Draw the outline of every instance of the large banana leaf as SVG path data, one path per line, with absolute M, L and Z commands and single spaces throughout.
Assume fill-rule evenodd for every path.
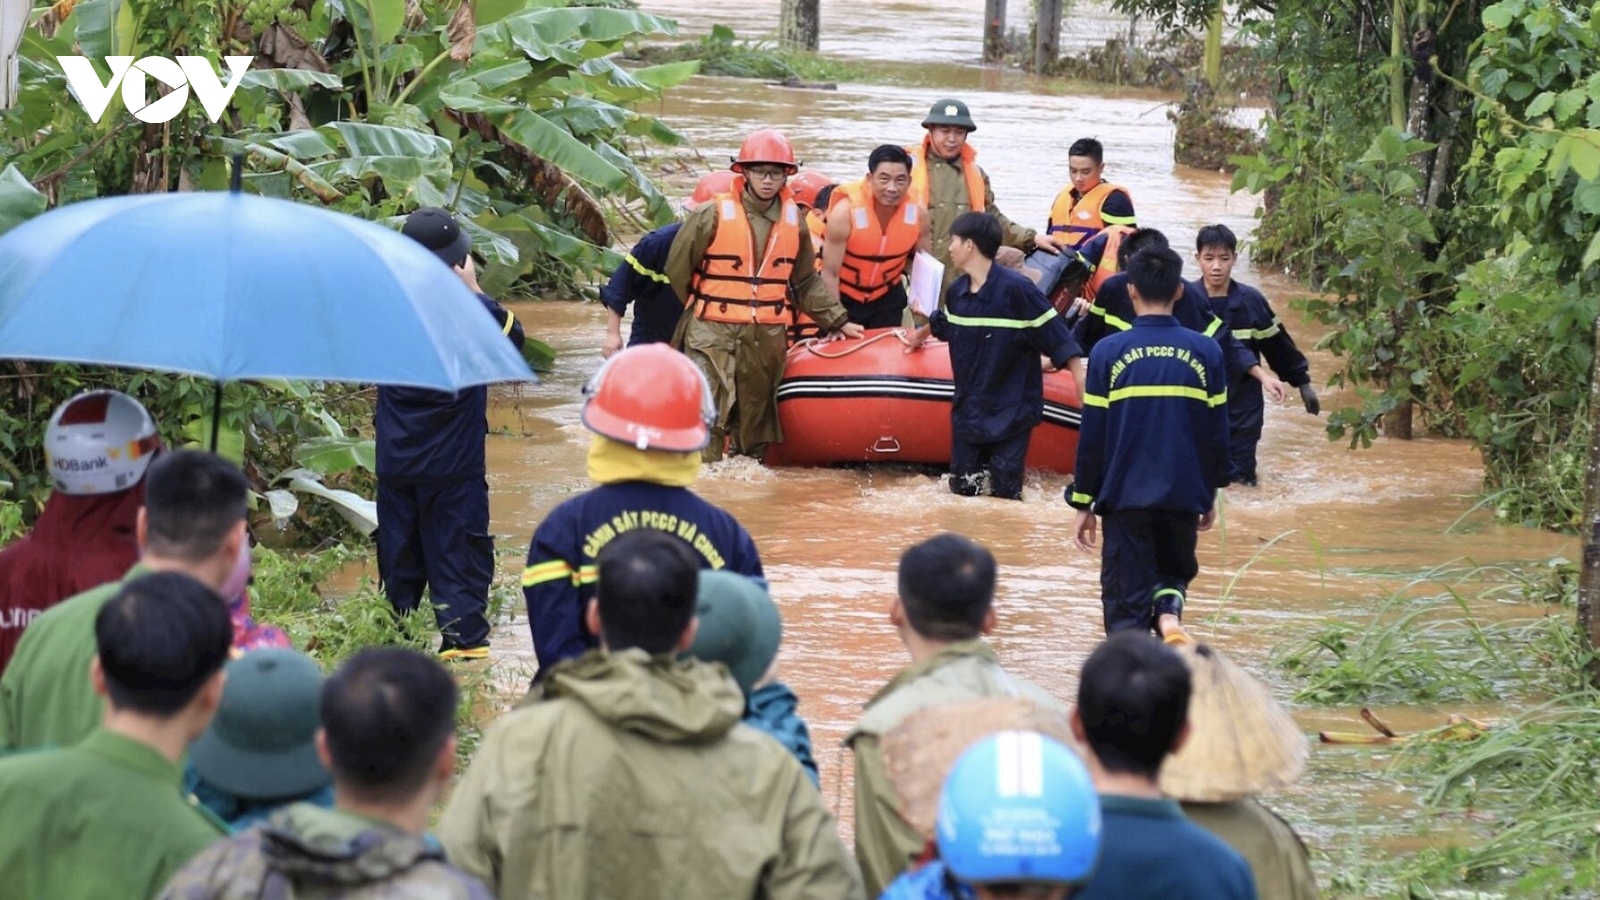
M 608 143 L 597 144 L 598 152 L 624 172 L 630 180 L 638 193 L 646 202 L 649 214 L 655 226 L 665 225 L 674 218 L 675 212 L 667 199 L 661 194 L 647 174 L 640 170 L 631 158 Z
M 467 77 L 483 91 L 494 91 L 508 87 L 532 75 L 533 70 L 529 62 L 525 59 L 508 60 L 497 56 L 485 55 L 475 57 L 472 65 L 466 72 Z M 459 80 L 459 76 L 451 82 Z
M 621 107 L 585 96 L 571 95 L 562 105 L 540 112 L 543 117 L 562 126 L 578 137 L 600 134 L 624 128 L 629 120 L 634 118 L 634 113 Z
M 615 44 L 626 38 L 652 34 L 677 35 L 677 24 L 672 20 L 633 11 L 588 7 L 533 9 L 505 17 L 478 32 L 476 47 L 485 50 L 510 45 L 534 60 L 554 60 L 573 66 L 581 65 L 585 60 L 603 56 L 618 49 Z
M 335 90 L 343 90 L 343 81 L 338 75 L 327 72 L 321 72 L 304 69 L 250 69 L 241 77 L 240 88 L 245 90 L 256 89 L 268 89 L 292 93 L 298 93 L 314 86 Z
M 343 19 L 350 23 L 351 27 L 359 30 L 359 40 L 369 55 L 394 41 L 403 27 L 406 16 L 406 0 L 326 0 L 327 11 L 330 16 Z
M 635 69 L 631 73 L 634 79 L 657 90 L 662 90 L 682 84 L 699 72 L 701 60 L 690 60 L 682 62 L 671 63 Z
M 3 234 L 22 222 L 44 212 L 47 205 L 46 198 L 38 192 L 14 164 L 8 164 L 0 173 L 0 234 Z
M 299 501 L 290 491 L 303 493 L 328 501 L 339 515 L 364 534 L 369 535 L 376 531 L 378 522 L 376 503 L 350 491 L 330 488 L 321 482 L 321 474 L 306 468 L 297 468 L 280 474 L 276 481 L 287 482 L 287 490 L 280 488 L 267 491 L 265 495 L 275 521 L 282 527 L 298 509 Z
M 474 0 L 474 9 L 476 24 L 481 29 L 514 14 L 537 8 L 563 7 L 569 5 L 568 0 Z
M 334 122 L 316 128 L 267 137 L 264 142 L 303 165 L 306 171 L 335 188 L 353 181 L 365 184 L 371 178 L 381 179 L 389 197 L 410 197 L 416 205 L 440 205 L 444 200 L 453 172 L 451 142 L 437 135 L 411 129 L 354 122 Z
M 579 140 L 559 125 L 530 110 L 520 109 L 491 118 L 505 137 L 516 142 L 537 156 L 562 169 L 566 174 L 579 181 L 611 191 L 623 190 L 629 183 L 629 177 L 595 150 Z
M 464 229 L 472 237 L 474 249 L 483 255 L 488 263 L 510 266 L 516 266 L 521 260 L 521 255 L 515 242 L 490 228 L 480 225 L 472 219 L 462 216 L 460 219 Z
M 339 435 L 310 438 L 294 450 L 293 457 L 296 463 L 320 475 L 338 474 L 358 469 L 363 469 L 370 472 L 376 472 L 375 443 L 373 439 L 362 439 Z
M 68 19 L 76 28 L 62 30 L 74 35 L 82 54 L 92 60 L 103 60 L 106 56 L 119 55 L 115 28 L 118 9 L 122 4 L 118 0 L 83 0 L 74 7 Z

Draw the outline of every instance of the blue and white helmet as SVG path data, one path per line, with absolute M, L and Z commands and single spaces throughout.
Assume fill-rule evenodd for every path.
M 1100 845 L 1101 823 L 1099 800 L 1085 766 L 1069 748 L 1036 732 L 1008 731 L 988 736 L 965 750 L 944 782 L 937 819 L 936 841 L 943 864 L 959 881 L 970 884 L 1007 883 L 1082 884 L 1094 871 Z

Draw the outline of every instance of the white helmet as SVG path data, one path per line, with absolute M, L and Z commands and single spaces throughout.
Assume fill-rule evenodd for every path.
M 48 425 L 45 436 L 45 455 L 55 489 L 69 495 L 92 495 L 113 493 L 132 487 L 142 478 L 160 444 L 154 420 L 140 403 L 126 394 L 111 390 L 96 390 L 79 394 L 58 408 Z

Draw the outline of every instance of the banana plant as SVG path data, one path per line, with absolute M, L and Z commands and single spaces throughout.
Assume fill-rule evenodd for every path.
M 694 62 L 627 71 L 607 59 L 632 38 L 677 32 L 673 21 L 630 10 L 568 6 L 545 0 L 327 0 L 302 17 L 270 21 L 255 38 L 289 36 L 296 44 L 294 67 L 249 71 L 229 114 L 181 154 L 183 175 L 191 187 L 223 188 L 230 154 L 242 149 L 249 155 L 251 190 L 314 200 L 371 218 L 391 219 L 421 205 L 443 205 L 470 219 L 475 242 L 491 264 L 490 281 L 508 282 L 555 267 L 586 274 L 616 264 L 604 203 L 639 203 L 649 221 L 662 224 L 672 216 L 669 203 L 623 149 L 626 139 L 676 144 L 680 137 L 658 120 L 629 107 L 695 74 Z M 171 42 L 171 16 L 157 22 L 146 7 L 123 0 L 82 0 L 36 11 L 36 15 L 62 16 L 51 35 L 31 27 L 24 36 L 19 105 L 0 118 L 0 153 L 16 170 L 0 178 L 0 228 L 38 212 L 38 193 L 49 205 L 129 189 L 119 184 L 120 167 L 104 163 L 138 129 L 128 117 L 108 117 L 97 127 L 73 104 L 59 103 L 66 86 L 53 57 L 77 52 L 93 57 L 140 51 L 153 33 Z
M 15 164 L 7 164 L 0 172 L 0 235 L 24 221 L 43 212 L 47 205 L 47 200 L 21 173 Z

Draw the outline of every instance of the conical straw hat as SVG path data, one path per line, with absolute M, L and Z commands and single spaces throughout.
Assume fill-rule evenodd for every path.
M 1192 644 L 1174 648 L 1192 670 L 1193 690 L 1189 710 L 1190 737 L 1179 753 L 1167 759 L 1159 773 L 1162 792 L 1179 800 L 1195 802 L 1224 802 L 1278 789 L 1294 783 L 1303 772 L 1309 751 L 1309 741 L 1285 709 L 1272 696 L 1265 685 L 1211 646 Z
M 886 773 L 901 802 L 900 815 L 927 839 L 933 839 L 940 795 L 945 777 L 963 751 L 987 735 L 1009 730 L 1035 731 L 1052 738 L 1077 751 L 1071 735 L 1068 715 L 1064 710 L 1047 708 L 1030 700 L 1018 697 L 998 697 L 973 700 L 927 708 L 912 714 L 884 736 L 881 743 Z

